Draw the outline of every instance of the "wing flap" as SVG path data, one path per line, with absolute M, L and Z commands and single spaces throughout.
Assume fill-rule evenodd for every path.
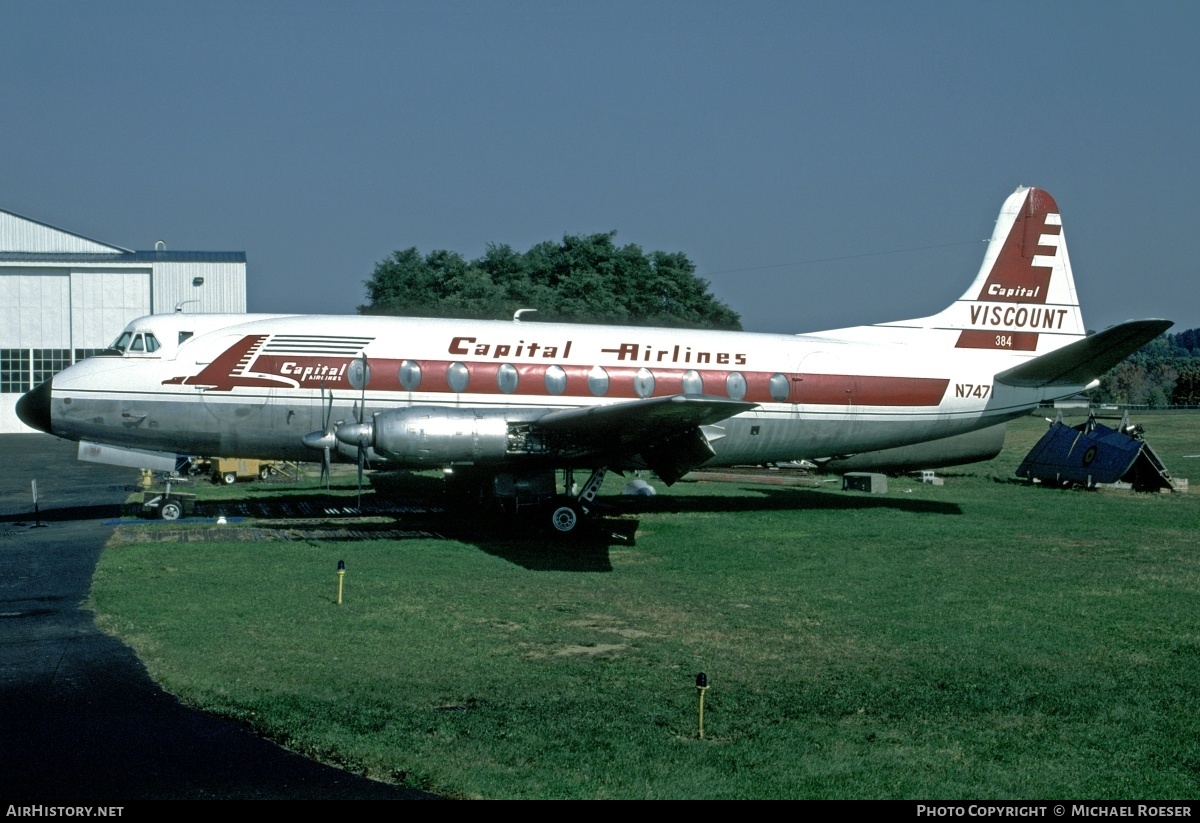
M 1170 320 L 1148 319 L 1123 323 L 1087 337 L 997 374 L 995 380 L 1006 385 L 1025 388 L 1037 388 L 1057 385 L 1066 386 L 1085 385 L 1098 378 L 1129 355 L 1173 325 Z
M 600 406 L 594 406 L 550 412 L 537 420 L 534 425 L 544 432 L 552 446 L 561 453 L 591 456 L 598 460 L 616 463 L 638 457 L 669 484 L 688 471 L 711 457 L 713 452 L 700 428 L 755 408 L 758 404 L 705 395 L 675 395 Z

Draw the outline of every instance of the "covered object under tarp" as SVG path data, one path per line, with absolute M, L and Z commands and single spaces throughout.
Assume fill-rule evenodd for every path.
M 1102 485 L 1121 483 L 1139 491 L 1173 490 L 1173 483 L 1165 467 L 1149 445 L 1141 438 L 1143 428 L 1129 424 L 1127 418 L 1122 418 L 1119 430 L 1100 424 L 1093 414 L 1086 423 L 1071 427 L 1064 424 L 1060 415 L 1026 457 L 1017 470 L 1017 476 L 1054 485 L 1079 485 L 1090 488 Z

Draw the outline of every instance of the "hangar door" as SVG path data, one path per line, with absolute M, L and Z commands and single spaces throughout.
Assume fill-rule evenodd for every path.
M 103 348 L 115 340 L 122 329 L 133 319 L 151 313 L 150 271 L 117 271 L 109 272 L 88 270 L 71 272 L 71 334 L 76 360 L 81 359 L 80 354 Z

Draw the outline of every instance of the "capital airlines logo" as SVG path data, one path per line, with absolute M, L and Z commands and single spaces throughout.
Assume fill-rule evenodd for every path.
M 1031 188 L 1013 220 L 976 302 L 968 305 L 970 328 L 961 331 L 955 347 L 962 348 L 1036 351 L 1040 332 L 1063 330 L 1071 316 L 1070 309 L 1047 306 L 1052 278 L 1057 268 L 1062 273 L 1066 264 L 1061 217 L 1056 203 L 1047 192 Z
M 247 335 L 231 346 L 195 375 L 176 377 L 163 381 L 164 385 L 194 385 L 208 391 L 228 391 L 238 387 L 296 388 L 338 387 L 346 384 L 346 372 L 350 362 L 357 357 L 374 338 L 309 335 Z
M 1062 234 L 1062 224 L 1057 205 L 1048 194 L 1038 189 L 1030 189 L 1020 212 L 1016 215 L 985 284 L 979 300 L 998 299 L 1008 302 L 1046 304 L 1052 272 L 1058 257 Z

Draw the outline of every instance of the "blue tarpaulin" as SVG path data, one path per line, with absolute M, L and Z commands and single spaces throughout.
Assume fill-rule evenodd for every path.
M 1131 469 L 1145 445 L 1144 441 L 1094 422 L 1078 427 L 1070 427 L 1057 420 L 1028 454 L 1017 470 L 1018 476 L 1059 484 L 1073 483 L 1091 487 L 1099 483 L 1116 483 Z

